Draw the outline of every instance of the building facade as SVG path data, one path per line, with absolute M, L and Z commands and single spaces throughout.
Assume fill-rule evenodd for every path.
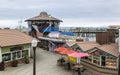
M 24 44 L 22 45 L 17 45 L 11 46 L 1 47 L 0 50 L 1 48 L 0 52 L 1 54 L 0 58 L 0 62 L 4 62 L 3 61 L 5 62 L 5 67 L 9 66 L 12 64 L 10 62 L 14 60 L 19 60 L 19 63 L 22 63 L 24 61 L 22 60 L 25 56 L 29 56 L 30 58 L 30 44 Z
M 42 35 L 40 36 L 47 36 L 50 32 L 55 31 L 59 31 L 59 27 L 60 23 L 61 22 L 63 21 L 52 16 L 47 14 L 47 12 L 41 12 L 40 15 L 30 18 L 26 20 L 24 20 L 28 23 L 29 31 L 29 35 L 33 36 L 34 37 L 38 37 L 38 35 L 36 35 L 41 33 Z
M 54 32 L 59 32 L 59 26 L 61 21 L 62 23 L 62 20 L 56 18 L 50 15 L 49 16 L 47 12 L 42 12 L 37 16 L 33 17 L 26 20 L 24 20 L 28 23 L 29 31 L 29 35 L 30 35 L 38 39 L 39 41 L 40 39 L 39 47 L 40 47 L 46 50 L 53 51 L 54 51 L 55 48 L 61 46 L 59 45 L 64 44 L 63 40 L 62 42 L 61 39 L 51 38 L 48 36 L 49 33 Z
M 77 42 L 75 43 L 74 41 L 74 43 L 71 47 L 73 50 L 81 52 L 85 52 L 89 54 L 89 57 L 87 57 L 81 58 L 81 62 L 88 71 L 84 72 L 87 74 L 85 75 L 90 75 L 86 72 L 90 71 L 92 74 L 92 72 L 97 74 L 94 75 L 117 75 L 118 65 L 118 54 L 119 56 L 118 48 L 118 44 L 114 43 L 109 44 L 105 44 L 101 45 L 95 42 L 94 43 L 92 42 Z M 67 44 L 69 45 L 69 41 Z
M 22 63 L 23 62 L 23 58 L 26 56 L 30 57 L 31 48 L 30 44 L 31 46 L 31 42 L 33 38 L 29 36 L 24 33 L 21 32 L 17 30 L 6 30 L 2 29 L 4 30 L 0 30 L 0 63 L 3 62 L 6 64 L 4 65 L 5 67 L 10 66 L 11 66 L 11 62 L 14 60 L 18 60 L 19 63 Z

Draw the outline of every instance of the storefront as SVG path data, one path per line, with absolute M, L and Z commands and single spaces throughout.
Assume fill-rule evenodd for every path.
M 117 57 L 104 51 L 97 48 L 93 48 L 93 49 L 86 51 L 88 52 L 90 56 L 85 58 L 84 59 L 89 61 L 94 64 L 98 65 L 102 67 L 108 67 L 113 68 L 117 68 L 117 59 L 118 61 Z
M 28 44 L 24 45 L 19 45 L 21 46 L 17 45 L 19 46 L 13 46 L 9 47 L 11 46 L 7 47 L 2 47 L 1 49 L 2 57 L 2 61 L 12 61 L 14 59 L 20 59 L 26 56 L 30 56 L 30 48 L 29 50 L 30 45 Z
M 5 47 L 1 47 L 1 58 L 0 56 L 1 60 L 0 62 L 4 62 L 3 61 L 6 63 L 8 63 L 12 61 L 13 60 L 19 60 L 20 64 L 22 61 L 22 60 L 25 56 L 29 56 L 30 58 L 30 44 L 24 44 L 24 45 L 10 46 Z M 10 64 L 5 65 L 8 66 L 10 66 Z
M 115 43 L 100 45 L 99 44 L 92 42 L 82 42 L 78 43 L 77 41 L 77 43 L 71 46 L 71 48 L 72 48 L 76 51 L 85 52 L 89 53 L 89 57 L 81 58 L 89 62 L 91 62 L 91 63 L 96 65 L 100 67 L 116 68 L 117 68 L 117 65 L 119 64 L 117 64 L 119 52 L 118 51 L 118 45 Z
M 31 51 L 30 44 L 33 38 L 17 30 L 6 30 L 2 29 L 4 30 L 0 30 L 0 35 L 1 33 L 0 38 L 0 63 L 3 63 L 4 61 L 4 66 L 7 67 L 7 66 L 11 66 L 11 63 L 16 62 L 21 63 L 23 62 L 23 58 L 28 57 L 29 60 L 30 54 L 30 49 Z
M 62 39 L 57 39 L 44 37 L 39 37 L 38 40 L 42 42 L 39 43 L 39 47 L 44 49 L 45 50 L 50 51 L 54 51 L 55 48 L 62 46 L 65 44 L 65 41 L 61 40 Z

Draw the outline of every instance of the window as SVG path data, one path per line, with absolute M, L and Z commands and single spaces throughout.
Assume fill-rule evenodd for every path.
M 17 54 L 17 58 L 21 58 L 21 51 L 18 51 Z
M 117 59 L 111 56 L 106 56 L 106 66 L 109 67 L 117 67 L 116 61 L 117 63 L 116 59 L 117 61 Z
M 11 51 L 15 51 L 24 49 L 23 48 L 23 46 L 19 46 L 15 47 L 13 47 L 9 50 Z
M 27 55 L 28 57 L 28 50 L 23 50 L 25 51 L 18 50 L 20 51 L 14 51 L 13 53 L 13 51 L 10 53 L 2 54 L 2 61 L 10 61 L 12 58 L 12 60 L 21 58 L 26 56 Z
M 12 55 L 12 59 L 16 59 L 17 57 L 16 53 L 18 52 L 13 52 Z
M 94 55 L 93 58 L 93 63 L 97 64 L 98 66 L 100 63 L 100 56 L 98 55 Z
M 23 52 L 22 50 L 22 57 L 28 56 L 28 50 L 24 50 Z
M 16 52 L 12 52 L 12 59 L 16 59 L 21 58 L 21 52 L 23 51 L 18 51 Z
M 2 61 L 7 61 L 11 60 L 11 54 L 9 53 L 5 54 L 2 54 Z

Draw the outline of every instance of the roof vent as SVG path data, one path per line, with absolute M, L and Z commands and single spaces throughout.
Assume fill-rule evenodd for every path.
M 47 12 L 41 12 L 40 15 L 40 17 L 48 17 L 48 16 Z

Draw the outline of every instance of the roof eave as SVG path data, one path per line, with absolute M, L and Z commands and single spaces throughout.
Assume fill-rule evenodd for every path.
M 32 20 L 28 19 L 26 20 L 25 21 L 25 22 L 32 21 L 50 21 L 48 20 Z M 52 21 L 63 22 L 62 20 L 49 20 Z
M 13 44 L 9 45 L 5 45 L 1 46 L 0 47 L 4 47 L 13 46 L 21 45 L 30 44 L 32 43 L 24 43 L 22 44 L 15 44 L 11 45 Z

